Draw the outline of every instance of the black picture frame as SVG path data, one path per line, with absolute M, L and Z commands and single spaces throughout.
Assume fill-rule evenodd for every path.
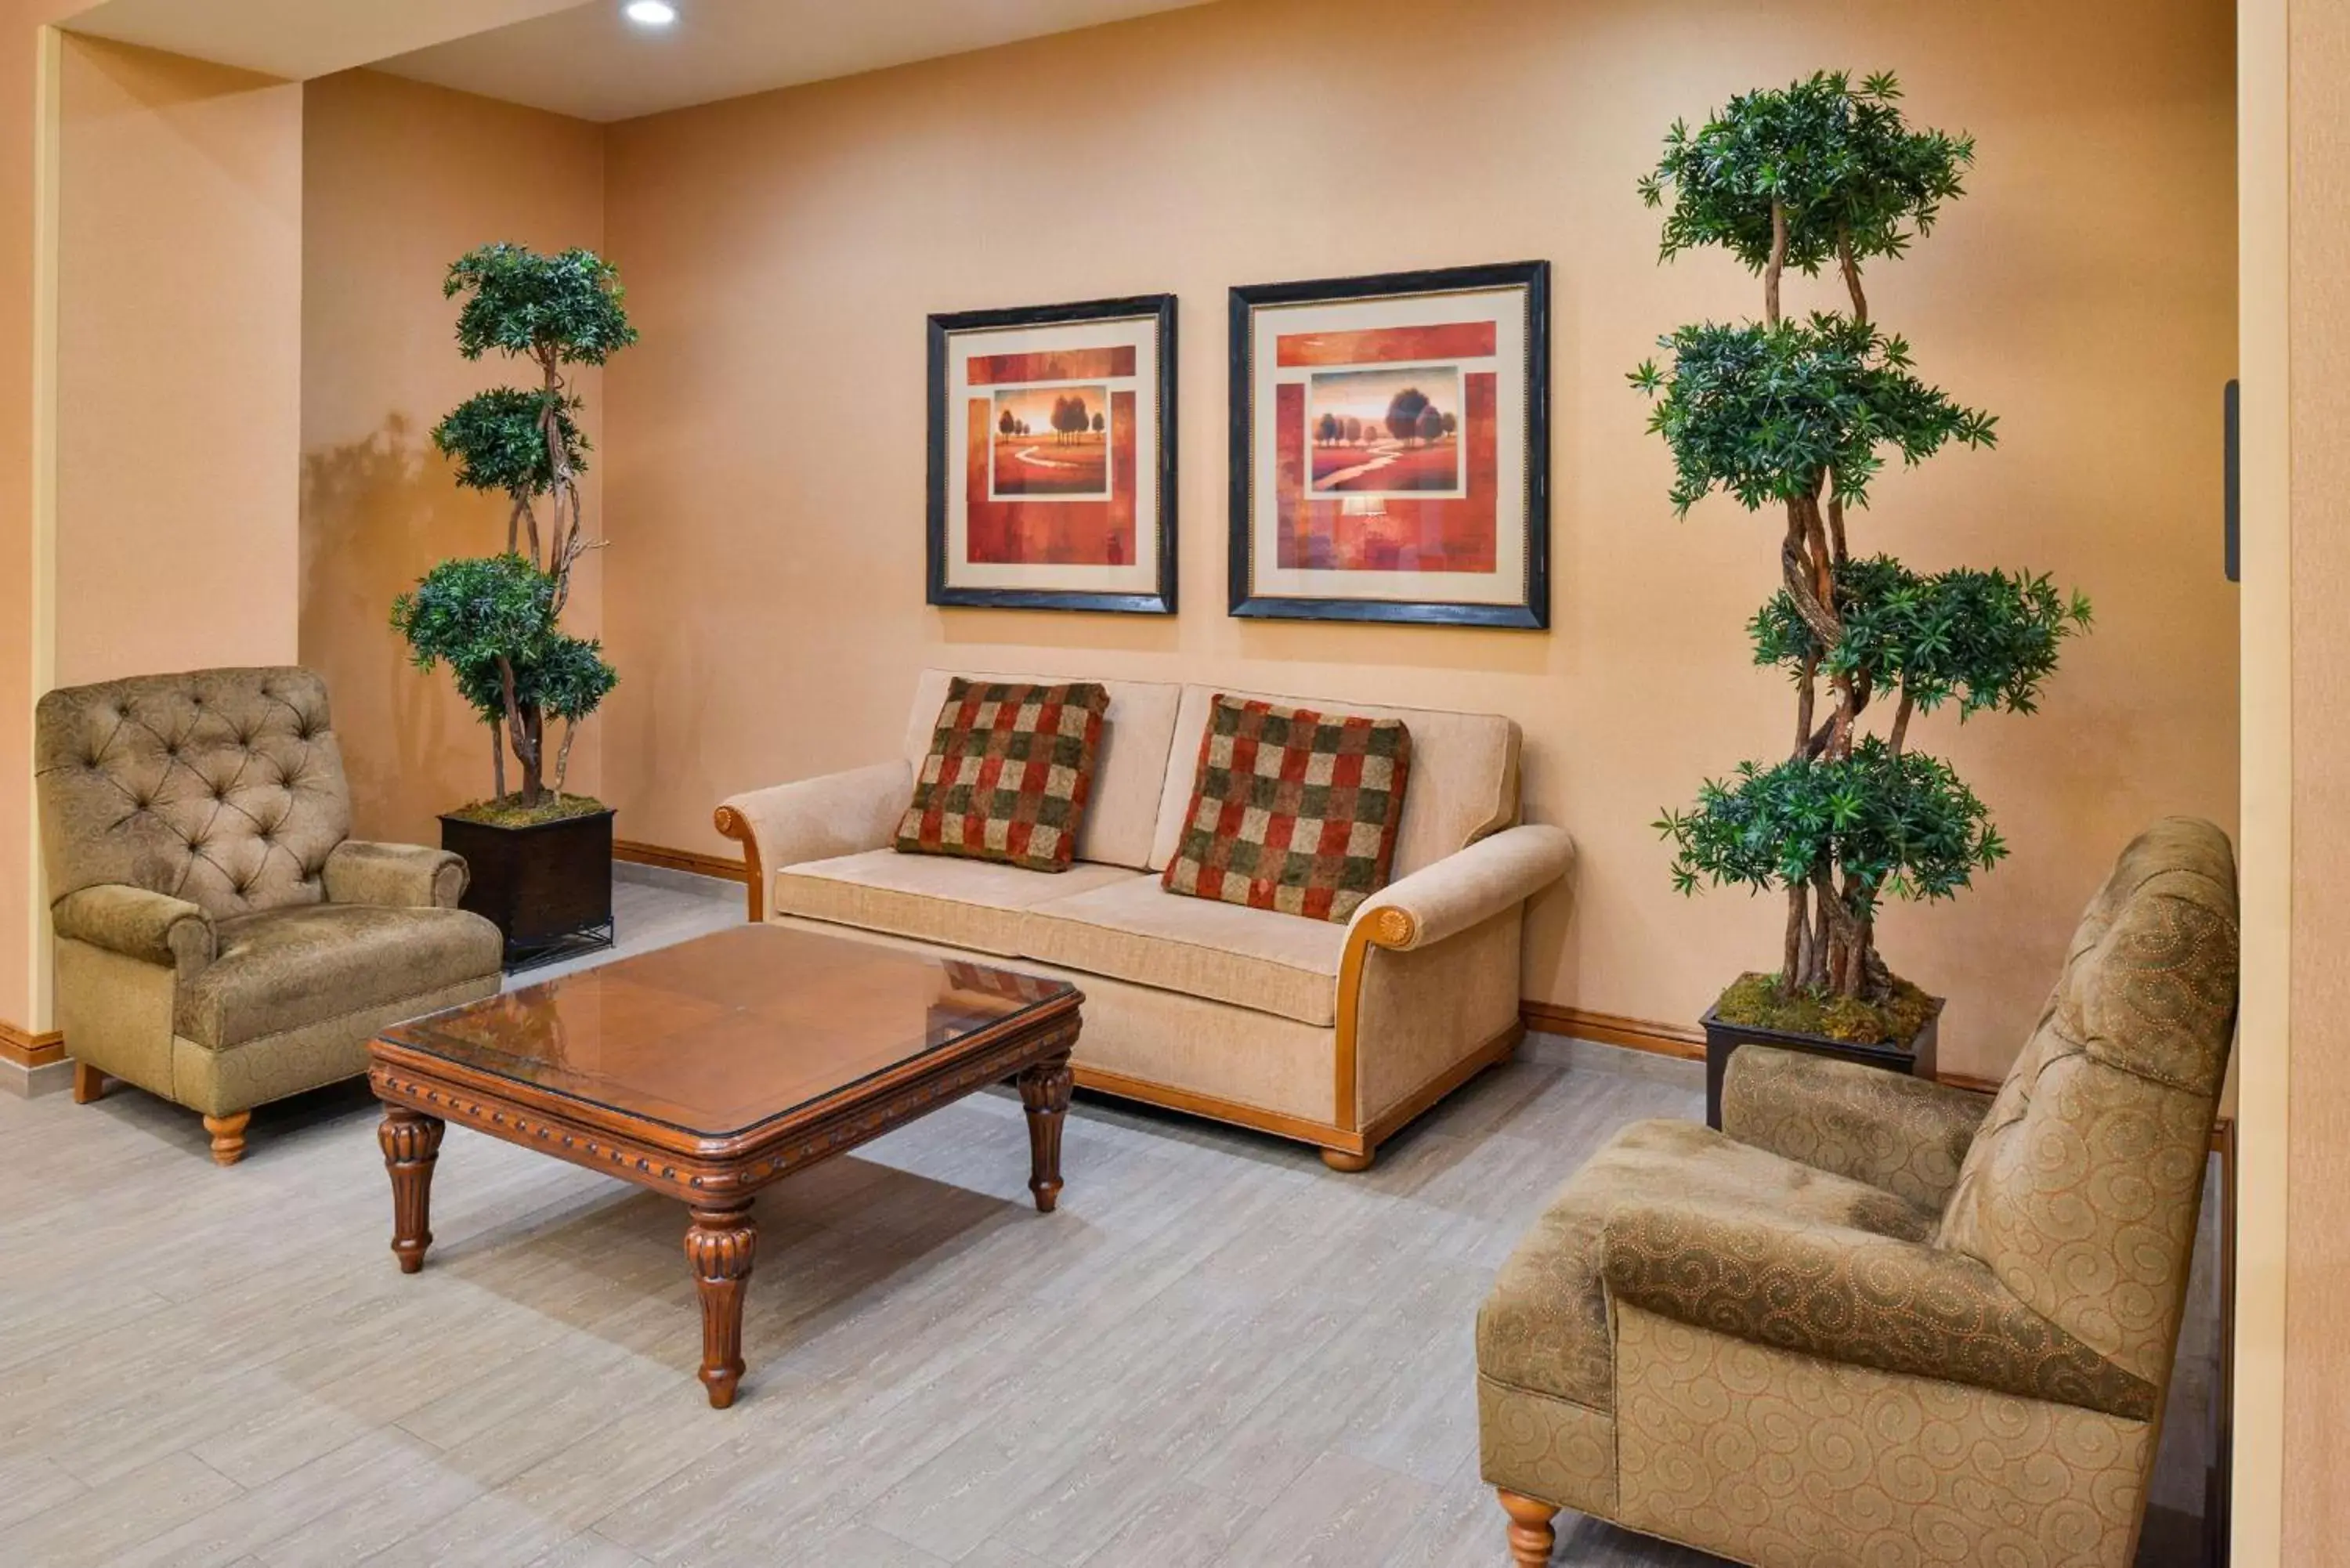
M 1230 295 L 1229 614 L 1237 618 L 1469 626 L 1546 630 L 1550 624 L 1550 430 L 1549 261 L 1538 260 L 1232 287 Z M 1522 286 L 1526 291 L 1526 549 L 1523 603 L 1502 604 L 1289 597 L 1260 595 L 1253 587 L 1254 377 L 1253 317 L 1258 306 L 1340 302 Z
M 1155 294 L 1056 305 L 932 314 L 928 317 L 927 550 L 927 602 L 932 606 L 1174 615 L 1178 603 L 1177 407 L 1177 299 L 1173 294 Z M 946 405 L 950 339 L 960 332 L 1155 317 L 1158 413 L 1157 472 L 1158 541 L 1155 592 L 1145 593 L 978 588 L 948 585 L 948 431 Z

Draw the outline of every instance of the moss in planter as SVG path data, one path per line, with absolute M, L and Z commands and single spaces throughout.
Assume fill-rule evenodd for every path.
M 1742 1025 L 1816 1035 L 1850 1044 L 1909 1045 L 1934 1013 L 1931 999 L 1914 984 L 1894 976 L 1890 999 L 1881 1004 L 1804 990 L 1791 998 L 1781 996 L 1777 974 L 1749 972 L 1729 987 L 1717 1001 L 1715 1012 L 1722 1021 Z
M 453 818 L 500 827 L 519 828 L 600 814 L 606 809 L 598 799 L 581 794 L 560 794 L 550 792 L 536 805 L 525 805 L 518 794 L 509 794 L 496 799 L 473 802 L 447 814 Z

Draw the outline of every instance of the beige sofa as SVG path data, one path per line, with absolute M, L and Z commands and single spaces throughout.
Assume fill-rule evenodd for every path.
M 1560 828 L 1519 822 L 1519 732 L 1507 718 L 1272 696 L 1271 701 L 1406 721 L 1414 752 L 1390 884 L 1344 925 L 1165 893 L 1159 878 L 1176 845 L 1215 687 L 1112 680 L 1103 750 L 1072 868 L 1057 875 L 951 857 L 899 854 L 889 847 L 952 675 L 933 670 L 920 680 L 899 755 L 872 766 L 734 795 L 717 808 L 717 828 L 745 849 L 752 919 L 875 940 L 1075 980 L 1088 999 L 1074 1064 L 1081 1085 L 1314 1143 L 1335 1169 L 1366 1169 L 1381 1142 L 1488 1064 L 1507 1057 L 1520 1038 L 1521 928 L 1525 901 L 1570 868 L 1573 844 Z

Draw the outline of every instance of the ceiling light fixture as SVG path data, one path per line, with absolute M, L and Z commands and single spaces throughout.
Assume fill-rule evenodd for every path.
M 631 0 L 624 8 L 624 14 L 632 23 L 648 27 L 665 27 L 675 22 L 677 15 L 675 7 L 665 0 Z

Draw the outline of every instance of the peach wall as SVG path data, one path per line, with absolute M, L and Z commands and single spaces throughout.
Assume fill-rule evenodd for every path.
M 488 732 L 458 700 L 446 672 L 417 673 L 387 621 L 391 599 L 442 558 L 503 548 L 507 509 L 501 501 L 460 490 L 428 434 L 442 416 L 477 389 L 531 381 L 531 368 L 489 358 L 468 364 L 452 344 L 456 305 L 440 293 L 448 263 L 479 244 L 509 239 L 544 250 L 603 244 L 602 130 L 595 125 L 365 70 L 307 84 L 301 470 L 301 657 L 328 678 L 354 794 L 358 830 L 365 835 L 437 844 L 436 813 L 491 793 Z M 597 632 L 602 569 L 592 554 L 579 573 L 567 624 L 586 636 Z M 599 722 L 589 722 L 572 754 L 568 786 L 591 793 L 598 786 Z M 601 446 L 599 373 L 580 373 L 588 437 Z M 600 449 L 582 484 L 590 531 L 600 514 Z
M 2219 398 L 2234 345 L 2231 10 L 2214 0 L 1948 7 L 1493 3 L 1429 8 L 1386 0 L 1268 0 L 1200 9 L 613 126 L 608 147 L 608 249 L 627 275 L 645 341 L 610 371 L 608 637 L 626 681 L 609 707 L 606 779 L 626 836 L 723 853 L 708 812 L 726 793 L 887 755 L 922 664 L 1211 680 L 1328 698 L 1491 708 L 1525 726 L 1529 814 L 1570 827 L 1584 851 L 1575 889 L 1544 898 L 1529 926 L 1526 992 L 1563 1006 L 1688 1023 L 1736 970 L 1774 961 L 1777 912 L 1735 893 L 1679 899 L 1648 823 L 1711 773 L 1783 743 L 1784 683 L 1749 666 L 1742 623 L 1775 581 L 1773 526 L 1716 501 L 1678 524 L 1665 503 L 1669 464 L 1622 377 L 1675 322 L 1754 312 L 1757 286 L 1722 256 L 1655 265 L 1656 223 L 1633 190 L 1669 121 L 1822 65 L 1899 68 L 1916 117 L 1981 138 L 1973 192 L 1912 261 L 1872 273 L 1871 302 L 1946 388 L 2002 415 L 2002 447 L 1887 477 L 1858 538 L 1920 565 L 2032 565 L 2092 593 L 2100 616 L 2035 717 L 1925 725 L 1997 812 L 2015 856 L 1955 907 L 1892 912 L 1883 933 L 1895 965 L 1951 997 L 1942 1064 L 1988 1076 L 2002 1070 L 2051 981 L 2074 918 L 2126 838 L 2164 811 L 2235 820 L 2235 598 L 2218 571 Z M 1555 260 L 1555 629 L 1547 634 L 1236 622 L 1225 616 L 1225 292 L 1228 285 L 1531 256 Z M 929 312 L 1161 290 L 1181 296 L 1182 616 L 1170 621 L 924 607 L 922 318 Z
M 36 607 L 34 518 L 31 505 L 33 459 L 35 204 L 42 27 L 80 8 L 81 0 L 18 0 L 0 10 L 0 1023 L 35 1029 L 46 1025 L 36 1006 L 34 974 L 36 902 L 31 882 L 34 838 L 30 747 Z
M 62 685 L 206 666 L 287 662 L 295 659 L 300 351 L 301 90 L 298 85 L 157 52 L 69 36 L 64 47 L 58 339 L 56 680 Z

